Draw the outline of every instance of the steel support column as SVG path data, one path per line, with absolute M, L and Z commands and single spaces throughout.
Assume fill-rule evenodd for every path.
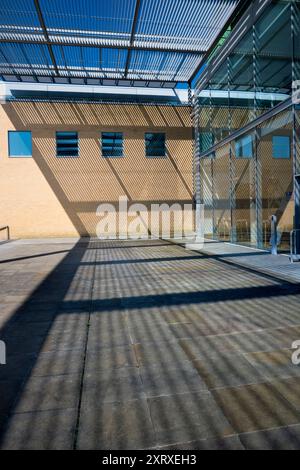
M 201 196 L 201 192 L 200 161 L 199 157 L 200 153 L 199 142 L 199 107 L 198 98 L 192 102 L 191 91 L 189 88 L 189 103 L 193 106 L 192 111 L 193 137 L 193 190 L 194 206 L 195 224 L 196 237 L 198 228 L 197 223 L 199 220 L 198 215 L 200 206 L 203 202 Z
M 262 166 L 259 149 L 260 139 L 259 132 L 256 127 L 254 134 L 254 153 L 253 157 L 254 165 L 254 174 L 255 182 L 254 180 L 255 200 L 255 235 L 256 247 L 262 249 L 263 247 L 263 218 L 262 195 Z
M 236 217 L 236 182 L 235 184 L 236 176 L 235 178 L 236 173 L 234 161 L 234 157 L 233 159 L 234 154 L 232 146 L 233 146 L 233 142 L 232 141 L 229 145 L 229 168 L 230 172 L 229 176 L 230 180 L 230 204 L 231 224 L 231 228 L 230 237 L 231 243 L 236 243 L 237 241 Z

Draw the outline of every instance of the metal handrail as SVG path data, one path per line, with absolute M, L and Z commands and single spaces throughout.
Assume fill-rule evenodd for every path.
M 6 230 L 7 232 L 7 240 L 10 240 L 10 231 L 9 226 L 2 226 L 1 228 L 0 226 L 0 231 Z

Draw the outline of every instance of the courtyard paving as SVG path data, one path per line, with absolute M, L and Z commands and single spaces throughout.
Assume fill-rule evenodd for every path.
M 7 344 L 7 364 L 0 367 L 0 449 L 300 449 L 300 366 L 292 365 L 292 342 L 300 339 L 300 285 L 284 278 L 227 262 L 219 257 L 193 252 L 167 241 L 113 241 L 58 239 L 54 240 L 20 240 L 0 245 L 0 339 Z

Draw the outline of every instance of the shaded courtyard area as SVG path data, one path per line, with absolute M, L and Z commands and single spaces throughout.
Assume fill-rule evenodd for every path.
M 142 241 L 60 240 L 16 241 L 0 245 L 0 339 L 7 344 L 7 365 L 0 365 L 0 449 L 35 449 L 205 449 L 300 448 L 300 367 L 292 364 L 292 343 L 300 338 L 300 289 L 298 284 L 242 266 L 227 263 L 215 256 L 193 252 L 163 240 Z

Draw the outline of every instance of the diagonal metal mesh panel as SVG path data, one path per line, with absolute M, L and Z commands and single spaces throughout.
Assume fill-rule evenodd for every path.
M 212 238 L 214 235 L 214 190 L 213 165 L 213 161 L 212 157 L 200 158 L 200 169 L 199 173 L 200 183 L 200 201 L 204 206 L 204 235 L 208 238 Z
M 293 120 L 291 110 L 288 110 L 263 123 L 260 127 L 260 133 L 259 143 L 257 149 L 257 158 L 261 161 L 262 197 L 263 243 L 266 248 L 270 248 L 271 224 L 271 216 L 276 215 L 278 222 L 278 234 L 279 248 L 282 250 L 288 250 L 289 246 L 289 234 L 293 227 L 294 202 L 293 193 L 293 162 L 292 155 L 293 133 Z M 285 145 L 276 149 L 275 145 L 278 138 L 285 137 Z
M 214 199 L 214 216 L 215 234 L 219 240 L 230 241 L 231 235 L 231 217 L 230 194 L 231 189 L 230 182 L 230 146 L 229 144 L 217 150 L 213 162 L 213 173 L 214 183 L 213 187 L 214 193 L 213 195 Z

